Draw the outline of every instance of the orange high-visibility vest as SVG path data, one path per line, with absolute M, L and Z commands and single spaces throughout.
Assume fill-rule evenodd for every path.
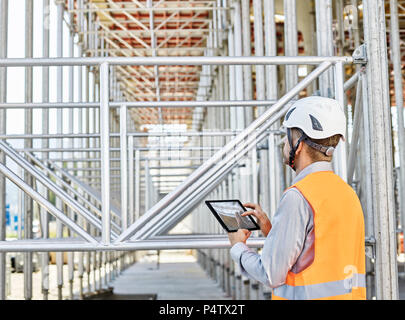
M 285 284 L 273 289 L 272 299 L 366 299 L 365 276 L 365 240 L 363 211 L 359 200 L 354 190 L 337 175 L 331 171 L 320 171 L 309 174 L 291 187 L 296 187 L 309 203 L 313 211 L 314 231 L 315 235 L 314 246 L 314 258 L 312 264 L 298 273 L 288 272 Z

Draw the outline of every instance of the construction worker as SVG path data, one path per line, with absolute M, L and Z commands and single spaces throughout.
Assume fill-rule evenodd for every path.
M 272 288 L 272 299 L 366 299 L 365 280 L 365 243 L 363 211 L 359 200 L 354 190 L 332 171 L 332 154 L 341 138 L 345 141 L 346 121 L 343 109 L 335 99 L 313 96 L 297 100 L 286 113 L 283 126 L 287 134 L 284 140 L 283 156 L 285 164 L 289 165 L 296 173 L 291 186 L 284 191 L 271 224 L 266 214 L 258 204 L 246 203 L 245 207 L 253 209 L 244 213 L 255 217 L 266 239 L 260 256 L 245 244 L 251 232 L 245 229 L 240 229 L 236 233 L 227 233 L 232 246 L 230 253 L 233 259 L 239 266 L 242 274 Z

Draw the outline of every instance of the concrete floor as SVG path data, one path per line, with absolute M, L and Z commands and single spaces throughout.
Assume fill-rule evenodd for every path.
M 214 280 L 210 279 L 199 265 L 189 251 L 162 251 L 159 260 L 159 269 L 157 269 L 157 258 L 156 251 L 152 251 L 138 260 L 139 261 L 122 272 L 116 279 L 109 283 L 109 287 L 113 287 L 113 294 L 108 292 L 90 298 L 98 300 L 117 300 L 148 299 L 150 295 L 156 295 L 156 299 L 179 300 L 195 300 L 199 299 L 206 300 L 225 300 L 229 299 Z M 9 273 L 8 278 L 9 290 L 7 300 L 24 300 L 24 273 Z M 57 300 L 57 279 L 56 265 L 50 264 L 49 269 L 49 300 Z M 33 300 L 42 300 L 41 285 L 41 271 L 33 272 Z M 63 289 L 63 299 L 69 299 L 68 278 L 68 266 L 64 264 L 63 269 L 64 284 Z M 96 280 L 92 271 L 91 278 L 91 290 L 87 286 L 87 274 L 84 272 L 84 294 L 88 293 L 93 289 L 94 281 L 99 281 L 98 272 Z M 78 299 L 79 283 L 77 269 L 74 273 L 74 299 Z
M 227 300 L 229 299 L 215 281 L 209 278 L 192 255 L 180 252 L 167 251 L 161 253 L 159 268 L 157 268 L 157 256 L 153 254 L 145 256 L 139 261 L 127 269 L 116 279 L 111 284 L 114 296 L 140 295 L 157 294 L 157 300 Z M 104 299 L 114 299 L 114 297 L 107 297 Z
M 24 273 L 11 273 L 9 281 L 10 286 L 7 298 L 9 300 L 24 300 Z M 57 276 L 57 272 L 56 265 L 51 264 L 49 267 L 49 293 L 48 300 L 58 300 Z M 43 296 L 41 290 L 41 272 L 39 271 L 33 273 L 33 293 L 32 300 L 42 300 Z M 68 274 L 68 266 L 64 264 L 63 271 L 64 285 L 62 291 L 63 299 L 69 299 Z M 79 280 L 77 270 L 74 274 L 74 285 L 73 289 L 76 296 L 79 289 Z M 86 286 L 84 289 L 85 293 L 89 291 L 87 287 L 87 275 L 85 272 L 83 280 Z M 91 278 L 91 284 L 94 285 L 94 276 L 92 273 Z M 99 281 L 98 277 L 96 280 Z
M 125 270 L 114 280 L 108 285 L 113 288 L 113 294 L 107 293 L 91 299 L 125 300 L 157 298 L 159 300 L 230 300 L 215 281 L 208 277 L 203 269 L 197 263 L 193 255 L 188 251 L 161 251 L 159 269 L 157 267 L 157 258 L 156 251 L 152 251 L 144 256 L 136 263 Z M 11 273 L 8 277 L 9 290 L 8 300 L 24 300 L 24 273 Z M 49 283 L 50 287 L 49 300 L 57 300 L 56 266 L 51 264 L 49 268 Z M 401 275 L 398 282 L 399 286 L 399 300 L 405 300 L 405 257 L 399 262 L 398 271 Z M 42 300 L 41 285 L 41 271 L 33 273 L 33 300 Z M 69 299 L 68 280 L 68 266 L 64 264 L 64 276 L 63 299 Z M 87 274 L 84 272 L 84 292 L 87 293 L 94 289 L 94 280 L 99 281 L 98 274 L 96 280 L 92 272 L 91 277 L 91 289 L 87 288 Z M 79 287 L 79 281 L 77 271 L 74 272 L 74 291 L 76 300 Z

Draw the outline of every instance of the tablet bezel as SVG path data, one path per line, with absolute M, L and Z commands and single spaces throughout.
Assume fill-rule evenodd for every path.
M 243 205 L 240 200 L 236 199 L 231 199 L 229 200 L 206 200 L 205 202 L 208 207 L 215 217 L 219 222 L 224 229 L 228 232 L 236 232 L 240 229 L 232 230 L 230 230 L 224 222 L 211 204 L 211 203 L 218 202 L 237 202 L 241 206 L 244 211 L 248 211 Z M 246 229 L 251 231 L 260 230 L 260 228 L 256 221 L 249 215 L 250 216 L 247 216 L 252 222 L 255 226 L 255 227 Z

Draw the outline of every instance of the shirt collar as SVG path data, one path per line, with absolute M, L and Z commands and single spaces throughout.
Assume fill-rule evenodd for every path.
M 302 170 L 293 180 L 292 185 L 303 179 L 306 176 L 311 173 L 321 171 L 333 171 L 332 164 L 331 162 L 325 161 L 318 161 L 309 165 Z

